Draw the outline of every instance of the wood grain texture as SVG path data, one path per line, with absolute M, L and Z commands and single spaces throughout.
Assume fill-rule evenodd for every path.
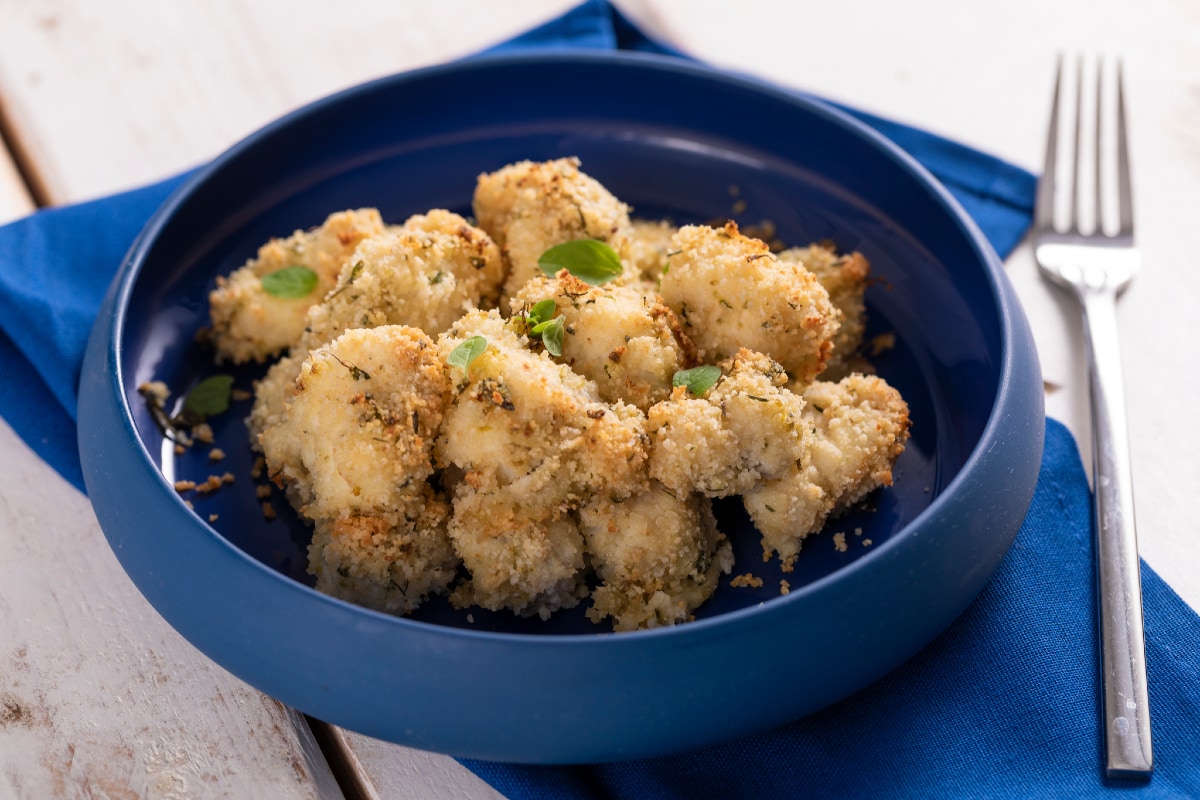
M 101 533 L 86 499 L 34 456 L 6 425 L 0 424 L 0 550 L 0 707 L 0 797 L 31 798 L 104 797 L 208 798 L 245 797 L 330 798 L 341 796 L 306 727 L 296 725 L 295 714 L 240 682 L 193 649 L 143 599 L 121 569 Z
M 6 0 L 0 4 L 0 96 L 37 180 L 53 203 L 86 199 L 168 176 L 208 160 L 265 123 L 318 97 L 372 78 L 461 56 L 502 40 L 573 5 L 569 0 L 514 0 L 494 5 L 461 0 L 439 0 L 437 4 L 348 0 L 319 5 L 273 0 L 184 0 L 168 3 L 147 3 L 134 0 Z

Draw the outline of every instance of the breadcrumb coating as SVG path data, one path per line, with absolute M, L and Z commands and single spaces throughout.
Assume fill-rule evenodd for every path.
M 631 223 L 628 250 L 628 263 L 644 280 L 656 285 L 667 268 L 672 250 L 671 239 L 679 228 L 666 220 L 648 220 L 634 218 Z
M 272 365 L 256 386 L 255 402 L 248 421 L 252 441 L 279 418 L 294 389 L 302 361 L 310 351 L 336 338 L 346 330 L 400 324 L 417 328 L 435 337 L 467 310 L 496 302 L 505 271 L 499 250 L 487 234 L 452 212 L 436 209 L 422 215 L 413 215 L 401 226 L 362 241 L 347 260 L 332 291 L 308 311 L 304 330 L 287 355 Z
M 853 371 L 862 371 L 869 366 L 864 359 L 855 357 L 862 345 L 866 318 L 864 295 L 870 275 L 870 263 L 861 253 L 855 252 L 839 255 L 831 244 L 822 243 L 786 249 L 777 256 L 782 261 L 789 261 L 801 264 L 816 277 L 829 294 L 830 300 L 840 313 L 841 322 L 834 337 L 830 359 L 820 376 L 822 380 L 838 380 Z
M 787 566 L 799 551 L 804 537 L 821 529 L 830 516 L 851 506 L 873 489 L 892 484 L 892 466 L 905 448 L 910 424 L 907 405 L 896 390 L 879 377 L 854 374 L 838 382 L 816 381 L 804 392 L 803 424 L 812 430 L 804 456 L 787 474 L 754 487 L 743 496 L 744 506 L 761 534 L 765 560 L 774 551 Z
M 399 230 L 363 240 L 348 259 L 331 294 L 308 315 L 306 330 L 299 344 L 302 353 L 333 339 L 345 330 L 392 324 L 411 325 L 435 337 L 471 308 L 495 306 L 505 271 L 499 249 L 484 231 L 468 223 L 462 216 L 445 210 L 435 210 L 409 218 Z
M 591 238 L 607 242 L 623 259 L 627 254 L 631 226 L 628 208 L 595 179 L 582 172 L 577 157 L 543 162 L 522 161 L 479 176 L 473 199 L 473 208 L 477 224 L 491 235 L 500 247 L 510 270 L 503 292 L 505 299 L 514 296 L 526 282 L 541 273 L 537 260 L 551 247 L 575 239 Z M 637 277 L 634 270 L 627 270 L 626 280 Z
M 459 554 L 472 576 L 468 592 L 473 601 L 487 608 L 508 607 L 519 613 L 545 613 L 578 600 L 584 570 L 582 540 L 569 513 L 594 495 L 621 500 L 646 486 L 646 441 L 642 412 L 624 403 L 603 404 L 594 383 L 553 361 L 547 353 L 531 351 L 528 340 L 512 329 L 522 323 L 504 321 L 497 312 L 471 311 L 440 337 L 438 347 L 444 360 L 467 338 L 483 336 L 487 349 L 465 368 L 451 367 L 455 388 L 434 449 L 439 466 L 460 470 L 463 478 L 455 484 L 450 533 Z
M 682 329 L 678 319 L 656 294 L 647 294 L 630 286 L 591 286 L 562 270 L 555 279 L 540 275 L 529 281 L 511 301 L 513 316 L 520 316 L 541 300 L 553 299 L 567 331 L 562 346 L 562 361 L 597 384 L 601 399 L 608 402 L 624 401 L 644 410 L 670 396 L 674 372 L 689 367 L 694 359 L 695 348 Z
M 470 579 L 455 590 L 452 600 L 456 606 L 477 605 L 490 610 L 507 609 L 521 616 L 537 615 L 546 620 L 555 610 L 573 607 L 587 594 L 584 543 L 574 516 L 568 512 L 544 508 L 528 510 L 519 492 L 507 487 L 488 492 L 471 489 L 456 491 L 449 533 L 457 553 L 470 572 Z
M 713 498 L 747 493 L 761 482 L 784 476 L 804 454 L 811 430 L 801 422 L 805 400 L 783 387 L 787 377 L 781 365 L 763 354 L 743 349 L 720 365 L 724 376 L 702 397 L 693 397 L 685 386 L 677 387 L 669 399 L 650 408 L 646 427 L 651 438 L 650 476 L 681 496 L 696 491 Z
M 807 382 L 820 373 L 830 356 L 841 313 L 830 303 L 828 292 L 812 274 L 795 262 L 779 260 L 762 241 L 742 235 L 733 221 L 719 230 L 705 226 L 684 226 L 672 237 L 670 267 L 662 277 L 659 291 L 664 301 L 683 322 L 684 330 L 697 345 L 701 360 L 709 362 L 729 357 L 742 348 L 767 354 L 779 362 L 794 379 Z
M 647 448 L 643 414 L 628 403 L 602 403 L 596 385 L 544 353 L 530 350 L 528 339 L 512 330 L 521 323 L 504 321 L 495 310 L 469 312 L 438 339 L 438 347 L 444 360 L 467 337 L 484 336 L 488 347 L 467 369 L 450 368 L 456 386 L 436 443 L 436 456 L 440 467 L 454 466 L 466 473 L 463 483 L 478 490 L 512 487 L 528 514 L 572 507 L 596 494 L 625 498 L 645 485 Z
M 309 231 L 297 231 L 285 239 L 271 239 L 259 249 L 256 256 L 230 275 L 217 277 L 216 287 L 209 295 L 211 326 L 210 339 L 215 348 L 217 362 L 262 362 L 284 351 L 298 340 L 304 328 L 307 310 L 323 298 L 334 285 L 343 264 L 363 239 L 383 233 L 384 225 L 377 209 L 369 208 L 332 213 L 322 225 Z M 290 266 L 304 266 L 315 273 L 318 282 L 306 296 L 298 298 L 279 297 L 265 292 L 261 282 L 262 277 Z
M 309 550 L 309 572 L 315 576 L 317 591 L 376 610 L 401 615 L 411 612 L 430 596 L 443 593 L 456 577 L 459 562 L 446 531 L 448 502 L 424 484 L 419 501 L 414 501 L 404 514 L 359 514 L 333 519 L 317 519 Z
M 654 483 L 647 490 L 618 504 L 599 496 L 579 510 L 580 524 L 594 568 L 603 583 L 592 591 L 593 605 L 586 613 L 595 623 L 611 616 L 615 630 L 624 631 L 670 625 L 689 620 L 693 612 L 714 593 L 720 574 L 729 574 L 733 565 L 732 547 L 724 535 L 720 533 L 708 499 L 699 495 L 678 496 Z
M 333 594 L 374 606 L 408 612 L 428 593 L 446 588 L 458 563 L 446 535 L 444 502 L 430 492 L 427 481 L 433 474 L 432 447 L 450 391 L 450 383 L 432 340 L 419 330 L 401 325 L 348 331 L 304 359 L 294 393 L 281 420 L 263 432 L 261 442 L 271 480 L 285 489 L 296 510 L 316 524 L 310 569 Z M 387 565 L 378 561 L 381 556 L 408 563 Z M 411 577 L 421 571 L 429 572 L 428 581 Z

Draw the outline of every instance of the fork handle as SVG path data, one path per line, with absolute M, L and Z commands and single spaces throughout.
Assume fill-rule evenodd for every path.
M 1103 716 L 1107 775 L 1112 778 L 1148 778 L 1153 770 L 1140 571 L 1135 520 L 1131 462 L 1116 314 L 1116 289 L 1106 288 L 1081 291 L 1086 333 L 1093 436 L 1094 514 L 1097 560 L 1099 629 L 1101 646 Z

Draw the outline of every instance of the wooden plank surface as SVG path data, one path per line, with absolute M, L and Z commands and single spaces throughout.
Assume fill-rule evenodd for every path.
M 7 425 L 0 423 L 0 550 L 0 696 L 0 798 L 121 797 L 194 798 L 334 798 L 342 795 L 306 728 L 284 707 L 240 682 L 197 652 L 166 624 L 134 588 L 105 542 L 86 499 L 28 451 Z
M 1120 305 L 1142 549 L 1150 564 L 1195 608 L 1200 608 L 1200 540 L 1182 523 L 1198 510 L 1189 487 L 1200 482 L 1200 431 L 1189 424 L 1200 377 L 1184 356 L 1200 297 L 1190 232 L 1200 211 L 1199 106 L 1193 77 L 1200 73 L 1200 7 L 1191 0 L 1152 0 L 1134 5 L 1111 0 L 1024 0 L 988 5 L 868 0 L 836 4 L 792 4 L 747 0 L 734 11 L 718 0 L 648 0 L 620 4 L 631 15 L 695 56 L 929 128 L 1036 170 L 1040 162 L 1053 62 L 1059 51 L 1123 54 L 1131 109 L 1139 233 L 1147 266 Z M 0 3 L 0 111 L 40 195 L 55 203 L 85 199 L 157 179 L 202 162 L 265 122 L 313 98 L 372 77 L 453 58 L 507 37 L 573 5 L 570 0 L 387 2 L 343 0 L 332 10 L 277 0 L 197 0 L 155 4 L 124 0 L 5 0 Z M 162 623 L 124 576 L 104 544 L 86 503 L 0 426 L 0 544 L 10 556 L 0 562 L 0 687 L 0 797 L 83 796 L 318 796 L 330 790 L 330 776 L 285 711 L 212 665 Z M 1047 409 L 1070 426 L 1086 451 L 1087 415 L 1078 314 L 1038 278 L 1027 246 L 1006 262 L 1034 328 L 1050 391 Z M 496 793 L 451 759 L 343 734 L 371 793 L 382 796 L 493 798 Z M 0 149 L 0 222 L 29 210 L 16 173 Z

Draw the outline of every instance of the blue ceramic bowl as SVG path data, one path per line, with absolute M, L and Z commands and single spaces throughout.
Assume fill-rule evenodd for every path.
M 770 728 L 818 710 L 866 686 L 917 652 L 964 610 L 994 572 L 1020 526 L 1036 482 L 1043 435 L 1042 386 L 1030 331 L 993 250 L 941 186 L 896 147 L 837 110 L 756 83 L 671 59 L 642 55 L 521 55 L 474 60 L 382 79 L 317 102 L 261 130 L 200 171 L 154 215 L 127 257 L 99 315 L 84 365 L 79 439 L 87 484 L 99 521 L 122 565 L 154 607 L 203 653 L 251 685 L 313 716 L 382 739 L 459 756 L 526 762 L 586 762 L 661 755 Z M 216 276 L 238 267 L 265 239 L 317 224 L 332 210 L 376 205 L 390 222 L 437 206 L 467 212 L 476 175 L 516 160 L 579 155 L 584 168 L 642 215 L 688 222 L 734 215 L 746 225 L 770 219 L 790 244 L 825 239 L 866 254 L 882 281 L 867 292 L 872 330 L 894 332 L 897 346 L 879 357 L 877 368 L 909 400 L 913 439 L 897 466 L 895 485 L 831 529 L 864 529 L 845 554 L 835 550 L 828 532 L 807 542 L 783 597 L 777 565 L 762 565 L 757 536 L 736 502 L 718 504 L 721 526 L 734 540 L 740 568 L 765 577 L 762 589 L 721 587 L 692 624 L 615 636 L 585 620 L 582 607 L 544 622 L 429 603 L 412 618 L 393 618 L 317 594 L 304 570 L 308 530 L 275 499 L 280 519 L 265 521 L 254 492 L 242 404 L 216 420 L 216 437 L 236 482 L 188 507 L 172 488 L 174 477 L 202 478 L 213 471 L 202 451 L 176 457 L 164 443 L 136 389 L 145 380 L 163 380 L 180 396 L 215 368 L 193 337 L 207 322 L 206 295 Z M 733 215 L 732 187 L 746 210 Z M 236 375 L 249 388 L 253 369 Z

